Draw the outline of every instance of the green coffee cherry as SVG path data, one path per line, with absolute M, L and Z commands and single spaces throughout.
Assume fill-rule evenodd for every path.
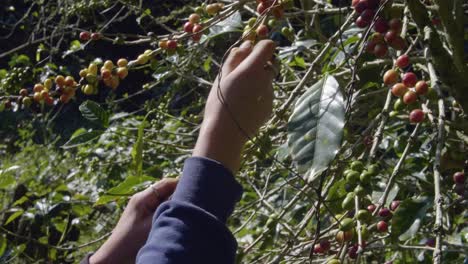
M 353 161 L 351 164 L 351 169 L 356 171 L 361 172 L 364 168 L 364 164 L 360 161 Z
M 355 171 L 351 171 L 353 172 L 349 172 L 346 176 L 346 181 L 351 184 L 355 184 L 355 183 L 360 180 L 359 179 L 360 175 L 359 172 Z
M 360 176 L 360 181 L 365 184 L 367 184 L 371 182 L 372 178 L 374 175 L 366 170 L 367 171 L 363 171 Z
M 371 215 L 369 211 L 367 210 L 359 210 L 357 214 L 356 215 L 356 219 L 357 219 L 363 222 L 368 223 L 371 219 L 372 216 Z
M 359 185 L 354 189 L 354 193 L 357 195 L 355 196 L 362 197 L 366 195 L 366 190 L 363 186 Z
M 343 231 L 348 231 L 352 229 L 354 225 L 354 223 L 353 219 L 349 218 L 347 218 L 343 219 L 340 223 L 340 230 Z
M 349 193 L 343 201 L 342 204 L 342 208 L 345 210 L 350 210 L 354 208 L 354 197 L 355 197 L 354 193 Z

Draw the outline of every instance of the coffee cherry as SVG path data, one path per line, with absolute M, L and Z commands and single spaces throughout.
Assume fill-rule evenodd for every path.
M 50 97 L 44 97 L 44 101 L 46 105 L 52 106 L 54 103 L 54 99 Z
M 196 13 L 194 13 L 190 15 L 188 19 L 190 23 L 195 24 L 199 23 L 200 21 L 200 15 Z
M 101 72 L 101 78 L 104 79 L 108 79 L 110 78 L 112 74 L 110 70 L 108 69 L 102 69 Z
M 257 28 L 256 32 L 257 36 L 259 36 L 261 38 L 266 38 L 268 36 L 269 32 L 269 30 L 267 26 L 265 25 L 261 25 Z
M 366 51 L 369 53 L 374 54 L 374 50 L 376 45 L 377 45 L 377 43 L 372 41 L 370 41 L 366 43 Z
M 407 46 L 406 42 L 401 36 L 397 36 L 391 43 L 389 43 L 392 48 L 398 51 L 405 50 Z
M 386 44 L 377 44 L 374 49 L 374 53 L 377 57 L 381 58 L 386 56 L 388 52 L 388 48 Z
M 349 231 L 353 229 L 354 223 L 353 219 L 349 218 L 343 218 L 339 224 L 339 226 L 341 231 Z M 348 197 L 350 197 L 349 195 Z
M 363 18 L 361 17 L 363 16 L 359 16 L 356 20 L 355 22 L 356 26 L 358 26 L 360 28 L 366 28 L 369 24 L 370 23 Z
M 20 90 L 19 94 L 24 97 L 27 96 L 28 96 L 29 93 L 28 90 L 23 88 L 23 89 Z
M 70 97 L 68 95 L 64 94 L 60 96 L 59 101 L 65 104 L 69 102 L 70 101 Z
M 38 102 L 39 103 L 43 99 L 41 95 L 41 92 L 35 92 L 33 96 L 34 101 Z
M 371 35 L 370 40 L 376 43 L 377 44 L 379 43 L 384 44 L 385 42 L 384 35 L 380 33 L 376 32 L 375 32 Z
M 165 50 L 168 49 L 168 40 L 162 40 L 160 41 L 159 41 L 158 45 L 161 49 Z
M 95 41 L 101 39 L 102 35 L 99 33 L 92 33 L 91 35 L 91 39 Z
M 114 65 L 112 61 L 111 60 L 107 60 L 107 62 L 106 60 L 103 66 L 103 68 L 108 69 L 110 71 L 112 71 L 114 67 Z
M 331 245 L 329 241 L 327 240 L 321 240 L 319 244 L 323 250 L 325 252 L 329 251 Z
M 425 116 L 424 112 L 420 109 L 414 109 L 410 114 L 409 118 L 411 123 L 420 123 L 424 120 Z
M 353 246 L 348 250 L 348 257 L 351 259 L 356 259 L 358 255 L 357 252 L 358 248 Z
M 192 33 L 194 25 L 190 22 L 187 22 L 185 23 L 183 28 L 186 33 Z
M 377 19 L 374 24 L 374 30 L 377 32 L 382 34 L 388 31 L 389 27 L 388 23 L 385 19 L 380 17 L 380 18 Z
M 350 172 L 345 175 L 346 179 L 347 182 L 351 184 L 355 184 L 358 180 L 359 182 L 359 174 L 360 176 L 359 172 L 356 171 L 352 171 Z
M 368 7 L 368 1 L 366 0 L 360 0 L 355 6 L 355 11 L 359 14 L 360 14 L 365 11 Z
M 399 97 L 395 102 L 394 105 L 394 110 L 396 111 L 400 111 L 404 109 L 405 108 L 405 104 L 403 102 Z
M 393 211 L 395 211 L 399 206 L 401 202 L 399 200 L 396 200 L 392 201 L 392 202 L 390 206 L 390 209 Z
M 73 77 L 71 76 L 67 76 L 65 79 L 65 86 L 75 86 L 75 81 Z
M 126 67 L 128 64 L 128 60 L 123 58 L 122 58 L 117 61 L 117 65 L 120 67 Z
M 365 188 L 363 186 L 359 185 L 354 189 L 354 193 L 357 195 L 355 196 L 362 197 L 367 194 L 365 193 L 367 192 Z
M 394 18 L 389 21 L 389 25 L 390 29 L 396 31 L 396 32 L 400 32 L 402 28 L 402 21 L 400 19 Z
M 379 172 L 379 166 L 376 164 L 372 164 L 367 167 L 367 171 L 372 175 L 374 176 L 378 174 Z
M 41 84 L 35 84 L 34 88 L 33 89 L 34 92 L 41 92 L 44 88 L 45 87 Z
M 117 76 L 121 79 L 123 80 L 124 79 L 128 76 L 128 71 L 127 67 L 119 67 L 116 72 Z
M 385 85 L 392 85 L 397 83 L 399 78 L 399 76 L 397 72 L 395 70 L 391 69 L 384 74 L 384 78 L 383 78 Z
M 22 103 L 25 108 L 26 108 L 30 107 L 33 101 L 32 100 L 30 97 L 25 97 L 22 99 Z
M 207 5 L 205 10 L 208 15 L 214 15 L 221 11 L 224 6 L 223 4 L 217 3 L 213 3 L 215 4 L 211 4 Z
M 90 32 L 89 32 L 83 31 L 85 32 L 81 32 L 79 36 L 80 40 L 85 41 L 86 41 L 90 40 L 91 36 Z
M 203 26 L 198 24 L 196 24 L 193 29 L 193 33 L 197 33 L 192 36 L 192 40 L 195 42 L 198 42 L 201 38 L 202 34 L 201 31 L 203 30 Z
M 377 229 L 378 231 L 384 233 L 382 232 L 387 232 L 388 230 L 388 224 L 384 221 L 379 221 L 377 224 Z
M 388 30 L 384 37 L 387 42 L 387 43 L 391 44 L 399 35 L 397 34 L 400 34 L 396 31 L 392 30 L 389 31 Z
M 457 184 L 464 184 L 465 180 L 465 176 L 463 172 L 457 172 L 455 173 L 454 173 L 453 177 L 453 181 Z
M 377 205 L 371 204 L 367 206 L 367 210 L 371 213 L 373 213 L 377 207 L 375 206 Z
M 345 210 L 350 210 L 354 208 L 354 194 L 352 193 L 348 193 L 348 194 L 345 198 L 342 203 L 342 208 Z
M 85 85 L 83 89 L 83 93 L 86 95 L 92 95 L 94 93 L 94 89 L 92 85 L 86 84 L 88 85 Z
M 43 90 L 40 92 L 41 98 L 45 99 L 50 97 L 49 94 L 50 93 L 46 90 Z
M 395 64 L 401 69 L 403 69 L 409 66 L 410 63 L 409 56 L 405 54 L 400 56 L 397 59 Z
M 343 244 L 345 242 L 352 240 L 354 236 L 354 230 L 351 230 L 347 231 L 339 231 L 336 235 L 336 241 L 341 244 Z
M 364 165 L 362 161 L 356 160 L 357 161 L 353 161 L 350 166 L 352 170 L 354 170 L 358 172 L 360 172 L 364 169 Z
M 177 49 L 177 41 L 175 40 L 169 40 L 167 44 L 167 48 L 170 50 L 174 50 Z
M 83 69 L 79 72 L 79 76 L 82 78 L 86 78 L 86 76 L 88 73 L 87 69 Z
M 268 8 L 266 4 L 262 2 L 258 4 L 257 7 L 257 12 L 261 15 L 263 15 L 266 11 Z
M 370 221 L 371 217 L 371 213 L 367 210 L 359 210 L 357 214 L 356 215 L 356 219 L 360 220 L 361 221 L 366 222 Z
M 383 218 L 387 218 L 392 216 L 392 215 L 391 211 L 387 208 L 381 208 L 378 213 L 379 216 Z
M 412 104 L 416 102 L 418 98 L 416 93 L 410 90 L 406 92 L 403 97 L 403 102 L 407 105 L 408 105 Z
M 392 94 L 395 96 L 400 97 L 404 95 L 408 90 L 408 88 L 402 83 L 396 83 L 392 88 Z
M 284 11 L 283 7 L 279 6 L 275 7 L 272 11 L 273 16 L 277 19 L 282 19 L 284 15 Z
M 418 95 L 424 95 L 428 93 L 429 88 L 428 84 L 424 81 L 418 81 L 415 86 L 415 90 Z
M 367 172 L 369 171 L 363 171 L 360 175 L 360 181 L 363 183 L 367 184 L 371 182 L 373 175 L 374 174 Z
M 361 13 L 360 17 L 364 20 L 369 24 L 371 23 L 375 15 L 375 11 L 374 11 L 371 9 L 367 9 L 365 10 Z
M 149 58 L 146 54 L 142 54 L 138 56 L 137 60 L 136 60 L 139 65 L 143 65 L 147 63 L 149 59 Z
M 64 76 L 60 75 L 58 75 L 55 79 L 55 84 L 56 82 L 57 86 L 61 87 L 65 85 L 65 80 Z
M 361 1 L 359 0 L 352 0 L 352 2 L 351 6 L 354 7 Z
M 416 75 L 412 72 L 407 72 L 409 73 L 405 73 L 402 79 L 403 84 L 407 87 L 414 87 L 418 80 Z
M 321 246 L 320 244 L 315 244 L 314 247 L 313 252 L 316 254 L 321 254 L 325 253 L 325 251 Z
M 327 264 L 341 264 L 341 261 L 337 259 L 332 259 L 328 261 Z

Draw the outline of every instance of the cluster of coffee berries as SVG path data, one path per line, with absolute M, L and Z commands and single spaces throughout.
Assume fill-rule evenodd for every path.
M 86 41 L 93 40 L 95 41 L 101 39 L 102 35 L 100 33 L 96 32 L 92 33 L 87 31 L 84 31 L 80 33 L 79 37 L 81 41 Z
M 463 197 L 465 193 L 465 176 L 464 172 L 455 172 L 453 176 L 453 180 L 455 184 L 455 192 L 459 195 Z
M 188 20 L 184 25 L 184 31 L 187 33 L 194 34 L 192 35 L 192 39 L 195 43 L 196 42 L 200 41 L 202 34 L 203 27 L 200 23 L 200 19 L 201 19 L 200 15 L 196 13 L 194 13 L 189 16 Z
M 175 53 L 178 47 L 178 43 L 177 40 L 173 39 L 163 39 L 165 40 L 160 40 L 158 45 L 159 45 L 160 48 L 165 51 L 169 54 L 171 54 Z M 146 50 L 144 54 L 140 55 L 137 60 L 138 62 L 138 64 L 146 64 L 151 57 L 151 53 L 153 53 L 149 50 Z
M 78 85 L 77 83 L 72 76 L 69 76 L 65 77 L 61 75 L 55 76 L 56 92 L 58 97 L 59 95 L 59 99 L 61 103 L 65 104 L 67 103 L 75 96 L 76 92 L 76 88 Z
M 396 50 L 401 50 L 405 49 L 407 45 L 405 40 L 400 35 L 402 28 L 402 22 L 399 18 L 394 18 L 389 21 L 383 17 L 380 16 L 376 18 L 373 28 L 375 32 L 368 38 L 366 45 L 366 51 L 380 58 L 385 57 L 388 53 L 388 48 L 389 46 Z M 355 22 L 358 27 L 365 28 L 372 24 L 371 23 L 376 15 L 376 11 L 380 4 L 380 0 L 353 0 L 352 5 L 357 13 L 360 14 Z
M 283 18 L 284 14 L 284 10 L 286 5 L 290 5 L 289 1 L 269 0 L 257 0 L 257 7 L 256 9 L 259 14 L 262 15 L 266 14 L 268 12 L 272 15 L 277 19 L 279 19 Z
M 259 40 L 267 38 L 269 34 L 270 30 L 267 25 L 263 24 L 259 25 L 258 26 L 254 31 L 253 28 L 254 28 L 256 23 L 257 23 L 257 19 L 254 17 L 248 20 L 247 24 L 244 28 L 244 30 L 242 38 L 245 40 L 249 40 L 253 42 L 257 40 L 258 39 Z
M 408 72 L 404 73 L 400 82 L 400 76 L 397 69 L 389 69 L 384 75 L 383 80 L 384 84 L 391 87 L 391 91 L 394 96 L 399 97 L 394 105 L 394 110 L 397 111 L 404 109 L 405 105 L 410 106 L 414 105 L 418 100 L 418 96 L 425 96 L 429 91 L 429 85 L 423 80 L 418 81 L 418 78 L 414 72 Z M 424 112 L 420 109 L 417 108 L 412 110 L 409 117 L 411 123 L 421 123 L 424 119 Z M 409 65 L 409 56 L 405 54 L 398 57 L 395 64 L 399 70 L 403 72 Z

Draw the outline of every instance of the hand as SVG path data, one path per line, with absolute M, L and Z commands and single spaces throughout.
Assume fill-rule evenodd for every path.
M 90 264 L 105 263 L 135 263 L 137 253 L 147 240 L 152 223 L 153 214 L 159 205 L 170 197 L 174 191 L 178 182 L 178 179 L 171 179 L 167 178 L 160 181 L 143 191 L 136 194 L 131 198 L 112 234 L 104 244 L 100 247 L 98 251 L 91 256 L 89 260 Z
M 243 147 L 248 138 L 256 134 L 259 128 L 266 122 L 272 111 L 273 97 L 272 81 L 275 76 L 274 71 L 265 66 L 272 58 L 275 48 L 274 42 L 270 40 L 262 40 L 253 47 L 250 41 L 246 41 L 238 48 L 234 48 L 224 63 L 220 82 L 216 79 L 209 95 L 206 105 L 203 124 L 200 133 L 193 155 L 207 157 L 219 161 L 233 172 L 237 172 L 240 162 L 240 156 Z

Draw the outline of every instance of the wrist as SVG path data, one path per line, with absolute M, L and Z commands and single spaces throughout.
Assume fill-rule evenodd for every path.
M 204 157 L 218 161 L 230 170 L 234 174 L 236 173 L 240 165 L 241 154 L 245 143 L 246 143 L 247 139 L 235 124 L 234 122 L 230 122 L 206 119 L 203 123 L 200 132 L 196 145 L 193 152 L 193 156 Z M 226 119 L 230 121 L 232 119 Z

